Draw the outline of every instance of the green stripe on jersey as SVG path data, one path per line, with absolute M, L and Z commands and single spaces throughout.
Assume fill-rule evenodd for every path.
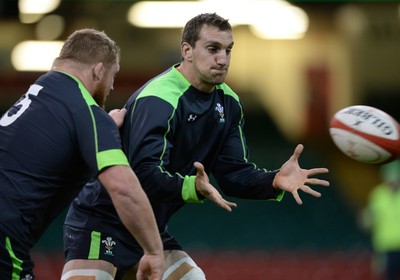
M 23 261 L 16 257 L 15 253 L 13 251 L 9 237 L 7 236 L 5 241 L 5 245 L 11 259 L 13 268 L 12 273 L 12 280 L 18 280 L 20 279 L 20 275 L 22 271 L 22 265 Z
M 101 237 L 101 233 L 96 231 L 92 231 L 91 236 L 90 250 L 89 252 L 88 259 L 99 259 L 100 251 Z
M 97 158 L 98 168 L 99 171 L 106 167 L 116 165 L 121 165 L 130 166 L 127 158 L 123 151 L 119 149 L 113 149 L 111 150 L 107 150 L 102 152 L 98 152 L 97 154 Z
M 85 87 L 79 79 L 68 73 L 61 71 L 55 70 L 58 72 L 60 72 L 70 77 L 76 81 L 84 99 L 89 106 L 93 105 L 98 106 L 98 105 L 92 96 Z
M 149 96 L 155 96 L 162 99 L 170 104 L 176 110 L 179 99 L 187 90 L 191 85 L 189 81 L 178 71 L 174 65 L 169 71 L 162 75 L 156 78 L 149 82 L 149 83 L 138 96 L 137 99 Z M 239 103 L 239 96 L 226 84 L 224 83 L 215 87 L 218 89 L 222 89 L 226 95 L 233 97 Z M 164 94 L 167 92 L 169 94 Z
M 78 84 L 79 88 L 86 103 L 88 107 L 88 109 L 90 113 L 93 125 L 93 132 L 95 143 L 95 148 L 97 156 L 97 158 L 99 158 L 98 153 L 98 139 L 96 123 L 94 115 L 91 106 L 98 106 L 93 97 L 88 91 L 79 79 L 67 73 L 64 74 L 66 74 L 75 80 Z M 100 168 L 100 162 L 98 161 L 97 160 L 98 168 Z M 102 169 L 97 169 L 100 170 Z
M 93 112 L 91 106 L 98 106 L 98 105 L 92 96 L 85 87 L 80 80 L 72 75 L 69 74 L 61 71 L 57 71 L 66 74 L 67 75 L 76 81 L 84 99 L 88 107 L 88 109 L 90 113 L 93 125 L 93 132 L 95 143 L 96 154 L 98 154 L 98 143 L 97 130 L 96 123 Z M 99 167 L 99 163 L 98 161 L 98 165 Z
M 240 101 L 238 96 L 227 84 L 223 83 L 224 84 L 216 85 L 217 89 L 222 89 L 225 95 L 228 95 L 232 97 L 238 102 L 241 103 L 238 101 Z
M 187 90 L 191 85 L 181 73 L 173 66 L 170 71 L 152 80 L 143 90 L 138 96 L 137 99 L 150 96 L 155 96 L 162 99 L 170 104 L 176 110 L 179 99 Z

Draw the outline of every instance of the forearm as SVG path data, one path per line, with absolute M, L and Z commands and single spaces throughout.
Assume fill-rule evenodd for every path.
M 148 198 L 154 203 L 178 203 L 182 202 L 182 187 L 184 183 L 184 177 L 180 176 L 176 174 L 167 172 L 166 170 L 156 166 L 148 166 L 142 167 L 135 168 L 135 171 Z
M 115 194 L 111 196 L 113 202 L 116 206 L 116 210 L 120 218 L 129 231 L 133 234 L 135 238 L 147 253 L 159 253 L 162 249 L 159 232 L 157 227 L 152 209 L 144 192 L 138 189 L 134 194 L 128 196 L 121 194 Z M 134 215 L 131 213 L 137 213 Z
M 256 168 L 246 163 L 241 165 L 237 164 L 236 166 L 232 164 L 220 164 L 213 174 L 222 191 L 227 195 L 234 197 L 245 199 L 266 200 L 280 198 L 280 192 L 275 190 L 272 184 L 277 172 L 276 170 L 272 171 L 267 171 Z
M 147 254 L 159 254 L 163 252 L 162 244 L 154 215 L 149 201 L 133 171 L 128 167 L 118 166 L 120 167 L 111 167 L 104 171 L 99 175 L 99 179 L 107 189 L 109 193 L 118 214 L 121 220 L 126 227 L 132 234 Z

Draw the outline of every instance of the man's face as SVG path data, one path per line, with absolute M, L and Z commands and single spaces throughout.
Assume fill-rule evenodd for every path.
M 93 97 L 96 102 L 100 107 L 105 108 L 105 103 L 107 98 L 110 93 L 111 90 L 113 90 L 114 79 L 116 74 L 119 70 L 119 63 L 115 63 L 110 67 L 105 69 L 105 72 L 98 84 L 93 94 Z
M 192 76 L 195 80 L 190 82 L 198 89 L 209 93 L 215 86 L 224 82 L 228 72 L 231 58 L 231 50 L 234 43 L 232 33 L 231 31 L 220 31 L 217 27 L 204 25 L 201 30 L 199 38 L 194 47 L 192 45 L 192 58 L 191 56 L 193 72 Z

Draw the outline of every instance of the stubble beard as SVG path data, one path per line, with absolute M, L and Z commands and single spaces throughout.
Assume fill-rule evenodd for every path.
M 93 94 L 93 97 L 96 102 L 100 107 L 104 109 L 105 108 L 105 104 L 108 93 L 103 83 L 101 83 L 96 89 Z

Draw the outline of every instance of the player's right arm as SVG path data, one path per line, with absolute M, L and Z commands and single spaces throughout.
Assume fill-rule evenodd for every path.
M 108 192 L 112 200 L 120 219 L 140 244 L 145 253 L 140 265 L 139 270 L 140 275 L 152 275 L 152 279 L 161 279 L 163 274 L 164 266 L 163 246 L 159 235 L 157 226 L 153 212 L 150 203 L 139 182 L 135 174 L 130 167 L 121 165 L 116 165 L 104 169 L 98 176 L 99 179 Z
M 223 198 L 215 187 L 210 184 L 208 176 L 202 164 L 198 162 L 193 165 L 192 160 L 186 162 L 181 157 L 179 161 L 172 159 L 172 148 L 177 145 L 173 135 L 176 129 L 180 129 L 180 125 L 174 123 L 176 113 L 170 104 L 158 98 L 146 97 L 148 98 L 142 98 L 135 104 L 131 105 L 134 109 L 131 108 L 125 121 L 126 129 L 124 130 L 123 141 L 129 145 L 126 151 L 130 163 L 134 168 L 147 195 L 152 201 L 165 202 L 199 202 L 204 201 L 204 198 L 211 200 L 220 207 L 228 211 L 232 211 L 236 204 L 228 201 Z M 187 172 L 181 174 L 177 172 L 168 171 L 175 169 L 184 170 Z M 191 170 L 195 168 L 198 170 L 195 175 Z
M 139 273 L 143 275 L 151 275 L 151 279 L 158 280 L 162 278 L 164 263 L 163 247 L 152 208 L 147 197 L 142 188 L 136 175 L 129 165 L 126 157 L 121 148 L 119 132 L 116 124 L 110 116 L 102 109 L 96 105 L 89 102 L 88 111 L 82 110 L 76 111 L 75 116 L 75 125 L 77 132 L 81 154 L 90 168 L 98 174 L 98 178 L 106 189 L 110 196 L 114 206 L 122 222 L 143 248 L 144 254 Z M 86 99 L 93 102 L 88 96 Z
M 184 200 L 181 189 L 182 189 L 189 176 L 170 171 L 172 168 L 170 159 L 171 155 L 171 150 L 175 143 L 173 138 L 174 130 L 177 126 L 173 124 L 175 114 L 174 109 L 170 104 L 159 98 L 149 97 L 137 99 L 128 111 L 127 117 L 124 122 L 125 129 L 122 133 L 123 142 L 126 144 L 125 150 L 130 164 L 133 168 L 150 200 L 160 202 L 180 202 Z M 186 163 L 179 162 L 183 165 Z M 167 171 L 166 165 L 169 167 Z

